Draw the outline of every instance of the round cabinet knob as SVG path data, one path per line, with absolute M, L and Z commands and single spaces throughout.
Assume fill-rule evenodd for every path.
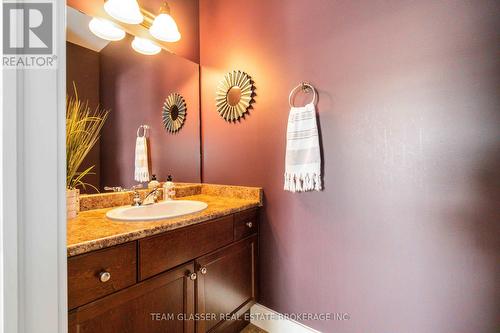
M 249 228 L 252 228 L 253 227 L 253 223 L 251 222 L 246 222 L 246 226 Z
M 193 272 L 194 273 L 191 273 L 188 275 L 191 280 L 196 280 L 197 278 L 197 274 Z
M 104 283 L 110 280 L 111 276 L 110 272 L 104 271 L 100 273 L 99 276 L 100 281 Z
M 207 275 L 207 268 L 206 267 L 202 267 L 200 270 L 201 274 L 205 275 L 206 273 Z

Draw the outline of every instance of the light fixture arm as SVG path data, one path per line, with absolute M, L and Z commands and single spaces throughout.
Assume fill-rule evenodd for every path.
M 164 2 L 160 8 L 159 11 L 160 14 L 164 13 L 165 14 L 169 14 L 170 16 L 170 8 L 167 2 Z
M 147 29 L 148 29 L 151 27 L 155 18 L 155 15 L 152 13 L 142 8 L 141 7 L 141 12 L 144 17 L 143 23 L 139 24 Z
M 155 15 L 149 11 L 141 7 L 140 9 L 142 14 L 144 17 L 144 21 L 140 24 L 147 29 L 149 29 L 152 25 L 156 16 L 157 15 Z M 166 14 L 170 15 L 171 11 L 170 7 L 167 2 L 164 2 L 160 8 L 158 14 Z

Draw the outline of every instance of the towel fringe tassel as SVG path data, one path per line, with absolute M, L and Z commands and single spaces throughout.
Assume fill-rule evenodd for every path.
M 146 169 L 136 169 L 134 179 L 139 182 L 144 182 L 149 181 L 149 171 Z
M 285 173 L 285 182 L 284 189 L 291 192 L 319 191 L 323 190 L 322 189 L 321 178 L 320 174 L 314 173 L 298 174 L 289 173 Z

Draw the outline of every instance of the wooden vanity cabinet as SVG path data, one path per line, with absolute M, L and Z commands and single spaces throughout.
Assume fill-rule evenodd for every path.
M 235 241 L 249 236 L 258 232 L 259 220 L 259 209 L 252 209 L 234 215 L 234 239 Z
M 232 320 L 247 312 L 257 299 L 258 209 L 253 209 L 218 219 L 197 224 L 118 246 L 73 257 L 68 260 L 69 297 L 70 303 L 79 305 L 69 312 L 69 333 L 93 333 L 97 332 L 116 333 L 142 333 L 171 332 L 175 333 L 238 332 L 248 323 L 242 320 Z M 100 282 L 104 286 L 110 282 L 122 281 L 121 272 L 134 272 L 137 276 L 132 285 L 113 292 L 110 288 L 98 287 L 96 271 L 111 268 L 110 281 Z M 86 272 L 87 285 L 79 285 L 80 278 L 77 273 L 82 271 Z M 192 320 L 197 317 L 216 316 L 211 320 Z M 246 223 L 249 230 L 241 230 Z M 119 261 L 117 255 L 123 256 Z
M 216 315 L 210 320 L 198 321 L 196 333 L 223 331 L 231 332 L 228 328 L 234 326 L 238 326 L 238 322 L 233 320 L 226 320 L 225 316 L 239 309 L 237 317 L 247 311 L 256 299 L 257 295 L 256 279 L 257 275 L 257 236 L 252 236 L 197 259 L 198 275 L 196 293 L 196 307 L 198 313 Z
M 195 271 L 193 263 L 189 263 L 123 290 L 83 306 L 70 313 L 69 318 L 69 332 L 82 333 L 95 333 L 99 332 L 114 333 L 123 333 L 127 332 L 134 333 L 162 333 L 169 332 L 190 333 L 194 331 L 194 322 L 182 320 L 184 315 L 188 316 L 194 313 L 194 280 L 190 279 L 190 274 Z
M 234 216 L 230 215 L 225 217 L 178 229 L 148 238 L 142 239 L 138 241 L 139 247 L 138 253 L 139 263 L 139 280 L 143 280 L 212 251 L 229 244 L 233 241 L 233 226 Z
M 136 256 L 137 250 L 135 241 L 113 247 L 88 253 L 68 259 L 68 288 L 69 292 L 68 303 L 68 308 L 72 309 L 135 284 L 137 276 L 137 261 Z M 102 274 L 109 274 L 109 278 L 105 283 L 103 282 L 107 277 Z

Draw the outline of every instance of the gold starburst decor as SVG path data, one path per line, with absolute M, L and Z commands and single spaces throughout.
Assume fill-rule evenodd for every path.
M 221 80 L 217 88 L 216 95 L 216 104 L 218 113 L 227 121 L 236 121 L 247 112 L 253 100 L 254 86 L 250 76 L 244 72 L 240 71 L 234 71 L 226 74 L 223 80 Z
M 177 133 L 183 125 L 186 117 L 187 107 L 186 103 L 184 99 L 180 94 L 176 93 L 171 93 L 166 99 L 164 103 L 162 115 L 165 129 L 171 133 Z

